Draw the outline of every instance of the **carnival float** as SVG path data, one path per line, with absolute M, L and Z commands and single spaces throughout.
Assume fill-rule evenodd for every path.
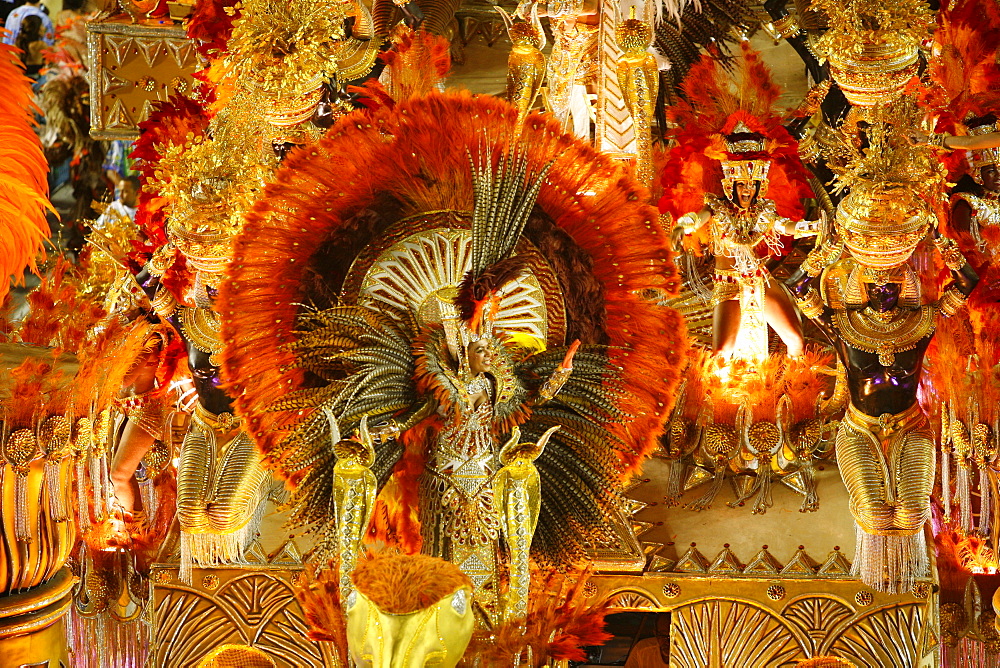
M 0 258 L 2 306 L 0 400 L 0 665 L 26 667 L 670 666 L 679 668 L 1000 666 L 1000 636 L 992 603 L 999 581 L 1000 276 L 992 264 L 1000 238 L 1000 6 L 993 0 L 632 1 L 270 0 L 106 0 L 61 24 L 37 82 L 24 74 L 30 44 L 0 45 Z M 57 214 L 57 191 L 71 195 Z

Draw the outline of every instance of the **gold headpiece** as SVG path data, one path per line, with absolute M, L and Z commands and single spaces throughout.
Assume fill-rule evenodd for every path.
M 615 34 L 616 40 L 621 49 L 626 52 L 646 52 L 653 39 L 653 33 L 652 26 L 645 21 L 636 18 L 635 6 L 631 6 L 629 18 L 622 21 L 617 25 Z
M 721 161 L 723 172 L 722 180 L 724 191 L 727 197 L 732 197 L 734 182 L 742 180 L 758 181 L 760 184 L 759 197 L 765 196 L 768 185 L 768 176 L 771 163 L 769 159 L 761 159 L 757 156 L 766 152 L 766 138 L 752 131 L 744 123 L 740 122 L 735 127 L 732 134 L 722 136 L 726 146 L 728 158 Z M 740 154 L 756 156 L 751 159 L 740 159 Z
M 842 232 L 845 244 L 855 258 L 862 264 L 877 269 L 889 269 L 906 261 L 926 234 L 933 218 L 933 214 L 927 205 L 914 191 L 912 187 L 904 185 L 869 182 L 859 184 L 842 200 L 837 209 L 836 220 Z
M 816 44 L 817 51 L 829 60 L 832 77 L 853 105 L 865 107 L 888 103 L 899 97 L 919 67 L 919 45 L 928 36 L 935 17 L 924 0 L 888 0 L 874 3 L 867 0 L 813 0 L 811 9 L 825 13 L 829 18 L 829 28 Z
M 155 187 L 159 195 L 169 202 L 167 236 L 195 270 L 216 274 L 223 272 L 231 254 L 231 241 L 242 229 L 243 215 L 255 201 L 257 193 L 262 186 L 265 172 L 263 166 L 251 156 L 224 149 L 216 140 L 198 137 L 191 142 L 166 148 L 155 175 Z

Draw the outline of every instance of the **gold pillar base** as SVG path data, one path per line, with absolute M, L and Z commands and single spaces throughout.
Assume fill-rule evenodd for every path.
M 76 578 L 64 567 L 45 583 L 24 593 L 0 596 L 0 665 L 13 668 L 34 667 L 56 668 L 68 664 L 68 651 L 64 620 L 72 600 L 72 588 Z

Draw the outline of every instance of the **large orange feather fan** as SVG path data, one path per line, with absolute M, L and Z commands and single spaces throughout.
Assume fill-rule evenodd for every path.
M 44 251 L 43 244 L 49 234 L 45 211 L 54 211 L 48 200 L 47 165 L 39 139 L 34 130 L 33 114 L 37 111 L 31 88 L 32 81 L 24 75 L 18 48 L 0 43 L 0 113 L 0 241 L 0 300 L 8 292 L 11 276 L 18 280 L 25 269 L 36 270 L 35 257 Z
M 351 216 L 371 205 L 374 191 L 395 192 L 400 215 L 446 209 L 472 211 L 472 186 L 466 147 L 477 146 L 486 138 L 500 147 L 522 139 L 531 170 L 555 159 L 536 203 L 571 240 L 600 283 L 604 325 L 583 343 L 609 342 L 611 360 L 622 368 L 623 384 L 631 390 L 635 403 L 621 407 L 636 418 L 629 424 L 612 426 L 633 449 L 620 453 L 623 475 L 630 474 L 653 448 L 668 416 L 687 346 L 679 313 L 650 304 L 639 295 L 644 290 L 660 288 L 673 295 L 677 288 L 677 276 L 666 236 L 657 223 L 655 210 L 643 204 L 639 187 L 618 164 L 562 131 L 557 123 L 541 115 L 531 116 L 518 137 L 515 108 L 500 99 L 463 93 L 432 94 L 371 113 L 356 112 L 341 119 L 318 144 L 291 155 L 252 212 L 235 246 L 235 258 L 219 298 L 226 349 L 222 368 L 240 413 L 249 419 L 251 431 L 264 453 L 274 456 L 284 428 L 302 419 L 298 410 L 270 411 L 264 409 L 305 380 L 289 348 L 305 283 L 310 277 L 309 263 L 318 246 L 353 224 Z
M 564 132 L 557 123 L 542 115 L 532 115 L 519 130 L 514 106 L 494 97 L 435 92 L 373 111 L 359 111 L 342 118 L 319 143 L 291 155 L 255 207 L 234 247 L 234 259 L 218 300 L 227 347 L 223 355 L 223 375 L 268 465 L 297 484 L 295 455 L 281 447 L 285 432 L 305 419 L 303 410 L 269 410 L 278 399 L 308 382 L 287 345 L 294 340 L 296 319 L 305 296 L 315 292 L 321 271 L 324 290 L 338 291 L 350 261 L 379 233 L 372 216 L 386 225 L 410 215 L 441 210 L 472 211 L 473 195 L 468 149 L 484 145 L 497 156 L 520 140 L 531 173 L 554 161 L 535 203 L 540 218 L 530 223 L 525 235 L 537 233 L 549 263 L 573 264 L 563 271 L 573 278 L 560 284 L 567 313 L 585 313 L 588 317 L 566 318 L 578 327 L 566 339 L 608 345 L 609 362 L 621 370 L 621 384 L 630 391 L 619 407 L 634 419 L 605 426 L 627 446 L 618 451 L 613 471 L 624 479 L 656 446 L 669 413 L 687 346 L 680 315 L 640 297 L 649 288 L 675 295 L 678 279 L 666 236 L 657 223 L 655 210 L 643 203 L 642 190 L 620 165 Z M 404 435 L 407 454 L 395 468 L 399 499 L 384 493 L 375 520 L 406 534 L 399 521 L 412 523 L 416 489 L 400 482 L 420 473 L 427 439 L 423 426 Z

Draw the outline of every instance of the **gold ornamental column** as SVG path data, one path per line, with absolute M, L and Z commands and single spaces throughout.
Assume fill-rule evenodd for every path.
M 52 358 L 52 350 L 22 345 L 0 345 L 0 478 L 0 667 L 9 668 L 69 665 L 65 616 L 71 604 L 75 578 L 64 564 L 75 539 L 75 527 L 69 510 L 71 493 L 70 422 L 63 415 L 48 415 L 46 408 L 64 384 L 75 375 L 75 361 L 68 357 Z M 38 372 L 30 377 L 48 388 L 35 395 L 25 389 L 23 371 L 34 368 Z M 35 410 L 23 411 L 25 402 Z M 30 415 L 27 422 L 22 421 L 22 415 Z

